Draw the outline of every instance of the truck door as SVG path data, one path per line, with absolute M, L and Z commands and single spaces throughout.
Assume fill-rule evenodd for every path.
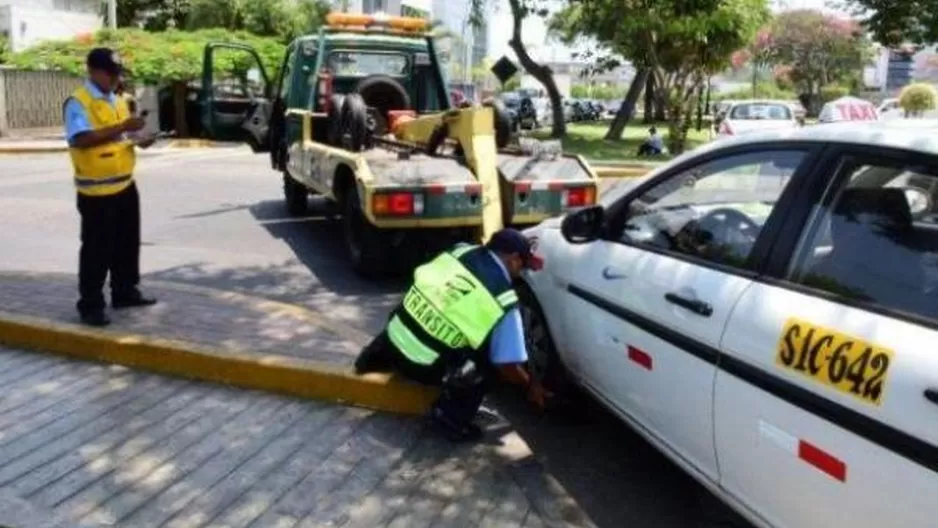
M 211 43 L 204 48 L 201 107 L 201 118 L 204 131 L 212 139 L 227 141 L 243 141 L 249 143 L 256 152 L 266 152 L 270 151 L 269 128 L 272 107 L 270 99 L 270 84 L 265 70 L 258 54 L 253 48 L 241 44 Z

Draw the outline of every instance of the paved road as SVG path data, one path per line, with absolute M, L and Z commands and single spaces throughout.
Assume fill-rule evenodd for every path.
M 265 158 L 240 149 L 152 152 L 141 160 L 138 176 L 144 210 L 143 267 L 148 277 L 241 291 L 321 310 L 336 320 L 372 332 L 379 328 L 403 287 L 399 282 L 370 283 L 360 280 L 348 269 L 339 238 L 338 224 L 316 215 L 301 220 L 286 218 L 281 205 L 280 178 L 270 170 Z M 576 424 L 552 417 L 537 422 L 509 397 L 501 397 L 500 407 L 543 463 L 600 526 L 713 527 L 744 527 L 748 526 L 634 434 L 603 411 L 594 407 Z M 61 155 L 40 155 L 29 157 L 0 157 L 0 244 L 0 269 L 73 272 L 77 253 L 77 218 L 67 159 Z

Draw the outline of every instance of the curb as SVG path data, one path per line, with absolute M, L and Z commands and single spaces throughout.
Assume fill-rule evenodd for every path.
M 0 145 L 0 155 L 34 154 L 47 153 L 64 153 L 69 151 L 68 146 L 63 144 L 64 145 L 48 146 L 4 146 Z
M 647 174 L 657 167 L 633 166 L 593 166 L 592 168 L 598 177 L 605 178 L 639 177 Z
M 297 360 L 276 356 L 257 357 L 220 350 L 181 341 L 153 338 L 132 334 L 90 329 L 77 325 L 15 314 L 0 312 L 0 343 L 10 347 L 53 353 L 73 358 L 111 363 L 167 375 L 224 384 L 246 389 L 266 391 L 290 396 L 359 406 L 394 413 L 414 415 L 424 414 L 437 394 L 437 390 L 385 374 L 355 375 L 350 369 L 319 362 Z

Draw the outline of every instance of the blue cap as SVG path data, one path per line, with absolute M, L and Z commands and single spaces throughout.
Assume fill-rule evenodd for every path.
M 544 261 L 533 253 L 533 242 L 516 229 L 509 228 L 505 228 L 493 234 L 486 246 L 493 251 L 505 254 L 518 254 L 524 261 L 526 267 L 535 270 L 541 269 Z

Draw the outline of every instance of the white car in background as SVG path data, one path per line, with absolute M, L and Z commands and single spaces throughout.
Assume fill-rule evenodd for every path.
M 799 126 L 792 104 L 786 101 L 749 100 L 747 101 L 735 101 L 725 112 L 717 130 L 718 137 L 728 137 L 758 131 L 796 128 Z
M 704 145 L 639 179 L 609 190 L 597 204 L 527 229 L 545 263 L 543 270 L 526 272 L 518 287 L 532 372 L 559 396 L 575 385 L 588 391 L 695 478 L 758 526 L 794 528 L 934 528 L 938 522 L 938 252 L 938 124 L 924 120 L 843 123 L 751 134 Z

